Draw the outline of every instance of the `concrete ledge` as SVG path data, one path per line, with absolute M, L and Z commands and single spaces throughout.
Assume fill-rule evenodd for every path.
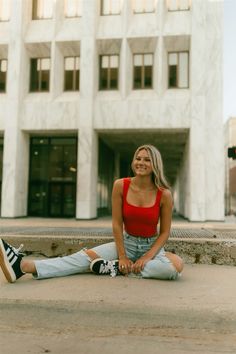
M 168 251 L 174 252 L 182 257 L 186 263 L 191 264 L 199 263 L 200 264 L 215 264 L 236 266 L 236 240 L 226 239 L 212 239 L 170 238 L 165 248 Z M 38 236 L 9 235 L 4 237 L 6 241 L 17 247 L 22 243 L 24 246 L 24 252 L 28 255 L 41 255 L 47 257 L 54 257 L 67 255 L 78 251 L 84 248 L 91 248 L 101 244 L 113 241 L 113 237 L 106 236 L 102 237 L 88 236 L 79 236 L 74 237 L 66 236 Z
M 208 264 L 229 265 L 236 266 L 236 240 L 228 240 L 224 239 L 220 240 L 210 239 L 169 239 L 166 246 L 166 250 L 173 251 L 182 257 L 186 263 L 192 264 L 196 263 L 203 264 Z

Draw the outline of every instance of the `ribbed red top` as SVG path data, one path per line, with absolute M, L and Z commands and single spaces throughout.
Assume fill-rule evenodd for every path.
M 140 207 L 132 205 L 127 202 L 127 195 L 131 179 L 132 178 L 123 178 L 123 218 L 125 231 L 129 234 L 135 236 L 145 237 L 149 237 L 154 236 L 157 232 L 157 226 L 159 218 L 160 210 L 160 202 L 162 194 L 162 191 L 160 190 L 157 191 L 156 200 L 154 205 L 150 207 Z

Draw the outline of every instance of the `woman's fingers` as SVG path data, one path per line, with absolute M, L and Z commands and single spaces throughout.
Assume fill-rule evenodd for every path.
M 130 261 L 120 261 L 119 265 L 119 269 L 121 273 L 125 274 L 130 273 L 132 269 L 132 264 L 134 264 Z

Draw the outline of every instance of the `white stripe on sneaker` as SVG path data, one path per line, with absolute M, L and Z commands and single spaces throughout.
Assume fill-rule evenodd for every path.
M 16 254 L 12 251 L 13 252 L 9 254 L 8 256 L 9 264 L 12 260 L 16 255 Z
M 11 251 L 12 252 L 11 248 L 8 247 L 6 251 L 7 257 Z
M 13 266 L 13 265 L 16 261 L 18 258 L 18 257 L 16 254 L 15 257 L 10 260 L 9 261 L 10 265 Z

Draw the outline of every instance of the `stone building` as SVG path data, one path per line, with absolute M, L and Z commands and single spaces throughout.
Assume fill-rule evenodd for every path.
M 222 2 L 205 0 L 0 0 L 0 151 L 1 185 L 1 216 L 10 218 L 26 216 L 67 217 L 89 219 L 110 211 L 111 190 L 114 179 L 130 174 L 130 163 L 135 148 L 142 143 L 152 143 L 160 149 L 164 162 L 166 174 L 173 188 L 176 211 L 192 221 L 219 220 L 224 219 L 224 144 L 222 114 Z

